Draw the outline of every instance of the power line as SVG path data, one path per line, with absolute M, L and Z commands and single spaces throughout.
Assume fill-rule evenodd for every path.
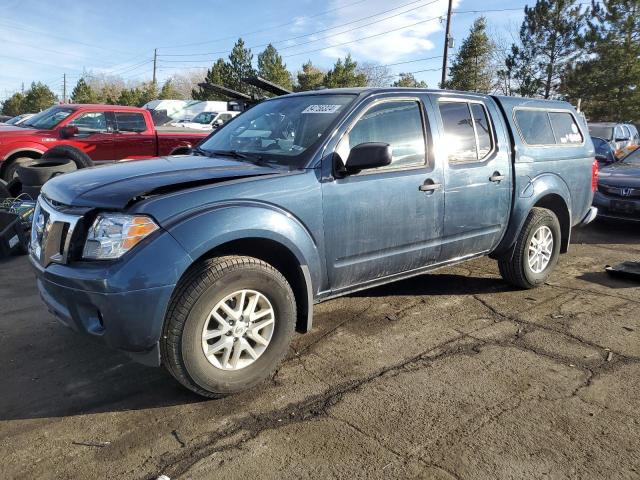
M 190 46 L 202 45 L 209 44 L 231 39 L 232 40 L 239 37 L 244 37 L 280 28 L 290 26 L 292 21 L 289 21 L 285 23 L 249 32 L 241 33 L 237 35 L 215 39 L 214 40 L 184 44 L 177 45 L 163 46 L 158 48 L 180 48 Z M 368 0 L 359 0 L 352 3 L 321 12 L 310 16 L 304 16 L 300 18 L 310 19 L 315 18 L 340 10 L 363 3 Z
M 371 15 L 365 16 L 352 21 L 315 31 L 310 33 L 272 42 L 250 46 L 247 48 L 259 48 L 264 46 L 290 42 L 298 39 L 312 36 L 366 20 L 376 17 L 426 0 L 414 0 L 414 1 Z M 441 1 L 442 0 L 432 0 L 425 4 L 377 20 L 345 31 L 333 34 L 337 36 L 396 17 Z M 215 55 L 229 53 L 229 49 L 224 51 L 196 53 L 182 54 L 162 54 L 159 56 L 168 57 L 176 57 L 199 56 Z M 280 48 L 280 50 L 283 50 L 323 40 L 329 37 L 323 37 L 315 40 Z M 166 60 L 173 62 L 188 62 L 190 61 L 170 60 Z

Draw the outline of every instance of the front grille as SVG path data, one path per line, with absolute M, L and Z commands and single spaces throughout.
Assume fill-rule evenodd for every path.
M 600 184 L 597 189 L 602 193 L 608 196 L 620 198 L 624 198 L 631 199 L 640 198 L 640 189 L 636 188 L 627 187 L 609 186 Z
M 57 210 L 41 195 L 38 199 L 34 212 L 29 250 L 31 255 L 40 263 L 45 267 L 52 263 L 67 263 L 68 259 L 71 240 L 75 228 L 82 217 L 80 216 L 67 214 Z

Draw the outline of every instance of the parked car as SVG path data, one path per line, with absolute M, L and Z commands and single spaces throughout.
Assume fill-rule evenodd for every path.
M 30 253 L 42 298 L 61 322 L 151 365 L 164 365 L 179 382 L 203 396 L 229 394 L 257 384 L 271 373 L 286 354 L 294 329 L 304 333 L 311 329 L 314 303 L 486 255 L 496 259 L 503 278 L 520 289 L 542 285 L 569 246 L 571 227 L 592 221 L 597 211 L 591 205 L 598 167 L 590 137 L 570 103 L 435 90 L 367 88 L 312 91 L 268 99 L 223 126 L 195 149 L 191 158 L 162 158 L 82 170 L 54 178 L 44 185 L 34 216 Z
M 610 122 L 605 122 L 601 123 L 593 123 L 589 124 L 589 132 L 592 137 L 598 137 L 608 141 L 614 151 L 617 158 L 621 158 L 640 146 L 640 136 L 635 126 L 631 124 L 618 124 Z
M 595 194 L 593 203 L 598 209 L 598 216 L 619 219 L 640 221 L 640 148 L 636 150 L 617 162 L 602 168 L 599 175 L 598 188 Z
M 57 105 L 36 115 L 17 125 L 0 128 L 0 177 L 8 181 L 12 179 L 18 166 L 39 158 L 51 148 L 58 146 L 56 156 L 73 160 L 81 168 L 99 162 L 128 159 L 140 159 L 172 154 L 184 154 L 206 136 L 206 132 L 190 131 L 183 129 L 155 128 L 149 111 L 141 108 L 106 105 L 83 105 Z
M 36 114 L 30 113 L 26 113 L 28 114 L 23 114 L 15 116 L 4 122 L 0 124 L 1 125 L 17 125 L 22 123 L 30 118 Z
M 226 111 L 222 112 L 202 112 L 197 114 L 194 118 L 189 121 L 186 120 L 169 124 L 172 126 L 210 131 L 216 129 L 239 114 L 241 112 Z
M 601 166 L 604 165 L 613 163 L 618 160 L 613 149 L 608 141 L 604 139 L 597 137 L 592 136 L 591 139 L 593 143 L 595 150 L 595 157 Z

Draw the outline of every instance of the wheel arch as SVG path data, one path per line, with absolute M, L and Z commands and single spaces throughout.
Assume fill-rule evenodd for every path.
M 247 205 L 236 205 L 242 208 L 242 216 L 237 208 L 231 207 L 213 209 L 188 218 L 170 227 L 169 231 L 182 246 L 192 259 L 194 264 L 206 258 L 223 255 L 246 255 L 261 259 L 278 269 L 288 280 L 294 292 L 298 314 L 296 328 L 300 333 L 311 330 L 313 317 L 312 313 L 315 294 L 321 282 L 320 273 L 323 265 L 315 243 L 311 234 L 303 225 L 292 216 L 274 209 Z
M 522 190 L 515 200 L 513 210 L 506 233 L 500 243 L 489 256 L 498 259 L 511 256 L 513 252 L 513 247 L 524 224 L 532 209 L 536 207 L 549 209 L 556 215 L 561 227 L 561 246 L 560 253 L 566 253 L 569 247 L 572 222 L 571 205 L 571 193 L 565 182 L 558 176 L 554 174 L 543 174 L 531 180 Z
M 31 158 L 35 160 L 39 159 L 43 155 L 45 150 L 43 150 L 36 148 L 20 148 L 20 149 L 9 152 L 5 158 L 0 164 L 0 177 L 4 177 L 5 172 L 9 165 L 15 160 L 19 158 Z

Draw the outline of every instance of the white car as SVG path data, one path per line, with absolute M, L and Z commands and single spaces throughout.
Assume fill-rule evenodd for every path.
M 171 126 L 202 130 L 212 130 L 221 126 L 232 118 L 239 114 L 240 112 L 227 111 L 223 112 L 200 112 L 192 119 L 188 121 L 183 120 L 179 122 L 171 123 Z
M 19 125 L 36 114 L 31 113 L 27 113 L 25 114 L 18 115 L 10 119 L 3 123 L 0 123 L 0 125 Z

